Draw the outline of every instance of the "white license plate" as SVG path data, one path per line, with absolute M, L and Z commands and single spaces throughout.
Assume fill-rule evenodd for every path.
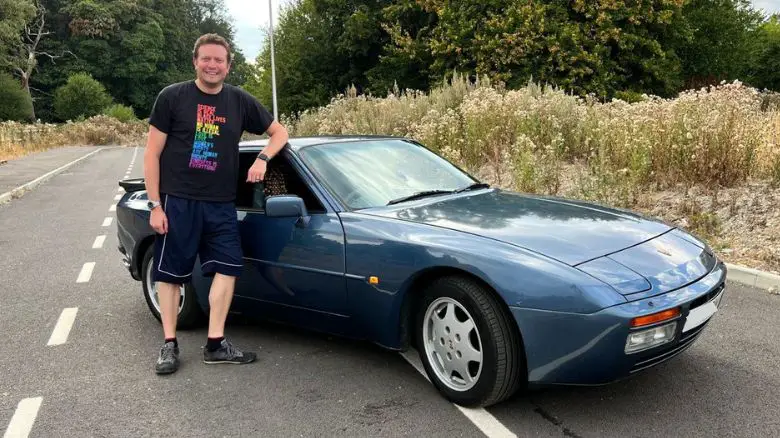
M 683 333 L 700 326 L 714 315 L 718 310 L 718 308 L 723 294 L 722 290 L 714 299 L 701 306 L 698 307 L 690 312 L 683 328 Z

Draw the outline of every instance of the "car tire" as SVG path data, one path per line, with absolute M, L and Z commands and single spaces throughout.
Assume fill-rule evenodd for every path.
M 189 282 L 184 287 L 183 295 L 180 300 L 180 306 L 177 323 L 177 329 L 189 329 L 201 327 L 205 323 L 207 319 L 206 315 L 198 302 L 195 289 Z M 144 296 L 149 309 L 154 317 L 161 323 L 161 315 L 156 303 L 156 298 L 153 297 L 154 290 L 152 289 L 151 278 L 151 272 L 153 260 L 153 246 L 150 246 L 147 250 L 142 261 L 142 284 Z
M 418 308 L 416 323 L 416 337 L 419 355 L 429 379 L 442 395 L 450 401 L 459 405 L 469 407 L 486 407 L 500 402 L 515 394 L 526 379 L 525 360 L 521 339 L 510 318 L 490 291 L 470 278 L 449 276 L 437 279 L 424 290 L 421 304 Z M 464 376 L 457 370 L 462 370 L 473 378 L 471 383 L 462 379 L 451 379 Z M 464 361 L 470 357 L 479 360 Z M 469 320 L 474 327 L 469 330 Z

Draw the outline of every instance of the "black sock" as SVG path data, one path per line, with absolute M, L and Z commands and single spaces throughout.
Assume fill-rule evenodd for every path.
M 207 338 L 207 349 L 210 351 L 214 351 L 218 350 L 221 346 L 221 343 L 224 338 L 224 336 L 217 338 Z
M 165 338 L 165 343 L 172 342 L 173 342 L 175 347 L 178 347 L 178 342 L 176 337 L 172 338 Z

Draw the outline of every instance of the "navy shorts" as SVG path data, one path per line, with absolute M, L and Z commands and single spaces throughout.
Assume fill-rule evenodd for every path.
M 185 199 L 163 194 L 161 201 L 168 223 L 167 234 L 157 234 L 155 241 L 153 280 L 169 283 L 180 284 L 190 282 L 197 255 L 200 256 L 201 269 L 205 276 L 212 276 L 216 273 L 237 277 L 241 272 L 243 255 L 242 251 L 235 204 L 231 202 L 213 202 Z

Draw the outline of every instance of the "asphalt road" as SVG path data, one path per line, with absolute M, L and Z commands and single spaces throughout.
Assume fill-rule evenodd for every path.
M 330 436 L 484 436 L 486 431 L 508 430 L 520 437 L 623 437 L 712 436 L 767 437 L 780 435 L 780 296 L 731 284 L 719 313 L 695 346 L 676 359 L 626 382 L 598 388 L 564 388 L 527 393 L 483 412 L 464 412 L 442 399 L 404 357 L 369 344 L 351 342 L 269 324 L 238 324 L 230 326 L 227 333 L 239 346 L 259 352 L 259 361 L 249 366 L 205 366 L 199 361 L 206 330 L 179 332 L 183 364 L 178 373 L 163 378 L 153 374 L 153 365 L 161 340 L 161 328 L 146 308 L 139 283 L 129 278 L 116 249 L 116 223 L 104 223 L 119 192 L 116 184 L 136 156 L 130 176 L 142 176 L 142 151 L 124 148 L 101 151 L 17 200 L 0 207 L 0 327 L 5 335 L 0 343 L 0 431 L 30 430 L 29 436 Z M 70 330 L 54 328 L 63 314 L 74 316 Z M 95 263 L 92 272 L 77 283 L 85 263 Z M 60 344 L 53 333 L 67 334 Z

